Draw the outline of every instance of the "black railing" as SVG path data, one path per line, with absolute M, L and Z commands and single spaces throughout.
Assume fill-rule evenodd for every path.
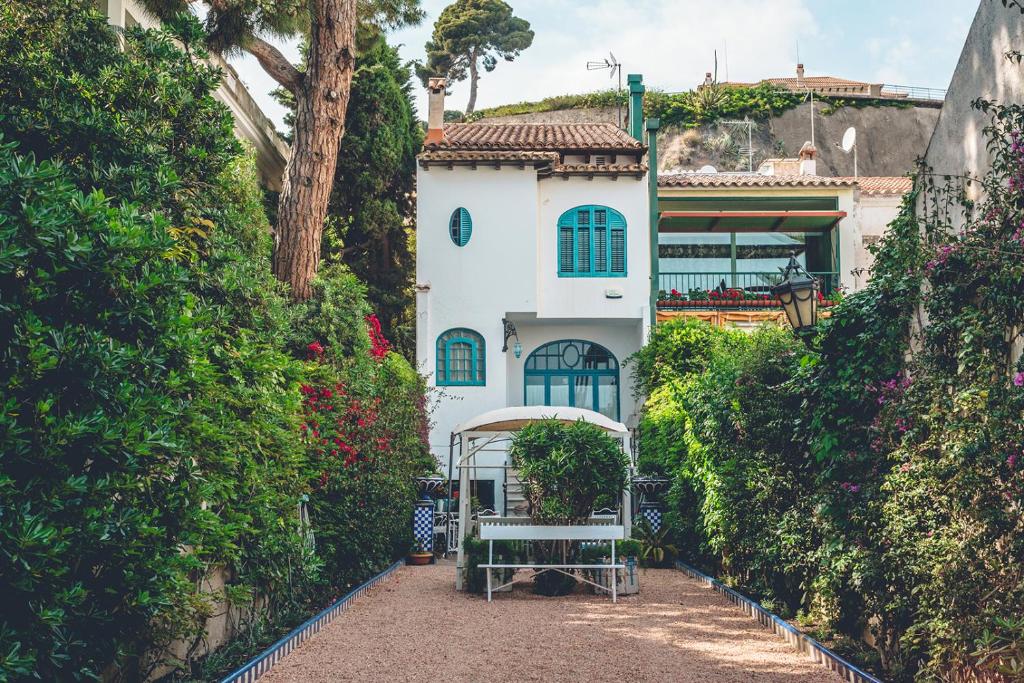
M 759 308 L 775 305 L 771 293 L 771 287 L 778 284 L 782 278 L 781 272 L 664 272 L 659 274 L 659 293 L 658 300 L 660 308 L 675 308 L 679 307 L 702 308 L 738 307 Z M 838 272 L 811 272 L 812 276 L 818 279 L 821 293 L 827 300 L 834 294 L 839 285 Z

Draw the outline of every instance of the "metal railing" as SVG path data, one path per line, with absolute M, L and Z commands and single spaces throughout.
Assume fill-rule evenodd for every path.
M 911 99 L 941 101 L 945 99 L 947 93 L 946 89 L 896 85 L 890 84 L 883 84 L 881 92 L 881 96 L 901 96 Z
M 772 299 L 770 289 L 782 280 L 781 272 L 737 272 L 721 271 L 717 272 L 659 272 L 659 306 L 670 307 L 661 303 L 671 299 L 689 302 L 688 306 L 702 308 L 737 307 L 763 307 Z M 827 297 L 835 291 L 839 284 L 838 272 L 810 272 L 812 276 L 818 279 L 822 294 Z M 739 291 L 742 296 L 726 296 L 728 290 Z M 673 289 L 679 295 L 672 295 Z

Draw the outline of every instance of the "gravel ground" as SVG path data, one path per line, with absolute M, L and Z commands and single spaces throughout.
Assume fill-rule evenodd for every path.
M 842 679 L 799 654 L 711 590 L 673 570 L 647 570 L 640 573 L 641 594 L 620 598 L 616 605 L 607 597 L 581 594 L 558 598 L 533 597 L 528 583 L 511 594 L 498 594 L 490 605 L 484 597 L 454 591 L 454 564 L 441 563 L 431 566 L 401 568 L 262 677 L 260 683 L 350 681 L 525 681 L 750 683 L 783 681 L 837 683 Z

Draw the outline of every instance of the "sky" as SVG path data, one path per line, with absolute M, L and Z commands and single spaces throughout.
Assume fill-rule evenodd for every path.
M 614 53 L 626 73 L 642 73 L 646 86 L 668 91 L 688 90 L 703 81 L 705 72 L 712 70 L 717 49 L 719 80 L 754 81 L 769 77 L 794 76 L 798 57 L 805 65 L 807 76 L 828 75 L 863 81 L 931 88 L 947 88 L 979 0 L 507 0 L 517 15 L 529 21 L 535 33 L 534 44 L 512 63 L 500 61 L 495 71 L 483 74 L 479 84 L 477 109 L 557 95 L 601 90 L 614 84 L 607 71 L 586 71 L 585 63 Z M 421 0 L 427 16 L 421 25 L 395 31 L 389 36 L 406 60 L 421 59 L 435 19 L 450 0 Z M 250 56 L 230 60 L 265 112 L 281 127 L 284 110 L 267 95 L 275 85 Z M 464 109 L 468 96 L 468 83 L 452 83 L 446 109 Z M 417 109 L 425 119 L 426 95 L 417 83 Z M 288 56 L 298 60 L 295 44 L 278 44 Z

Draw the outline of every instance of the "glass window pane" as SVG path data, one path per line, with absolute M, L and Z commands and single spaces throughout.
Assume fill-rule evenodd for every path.
M 598 404 L 596 408 L 597 411 L 613 419 L 618 419 L 617 393 L 617 378 L 613 376 L 601 376 L 597 378 L 598 382 Z
M 569 399 L 569 376 L 550 376 L 550 399 L 547 405 L 554 406 L 570 406 Z
M 574 384 L 574 401 L 573 405 L 578 408 L 594 410 L 595 408 L 594 404 L 593 377 L 589 375 L 575 377 Z
M 545 404 L 545 378 L 541 376 L 527 376 L 525 379 L 525 406 L 536 406 Z

